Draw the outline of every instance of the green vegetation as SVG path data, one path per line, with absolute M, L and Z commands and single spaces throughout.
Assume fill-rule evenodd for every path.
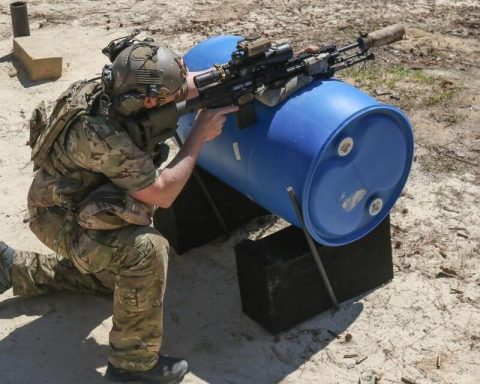
M 425 104 L 427 106 L 434 106 L 438 104 L 445 103 L 452 99 L 452 98 L 454 94 L 454 89 L 449 88 L 447 89 L 442 89 L 439 94 L 434 94 L 427 98 Z
M 429 85 L 433 85 L 439 80 L 432 76 L 422 71 L 409 69 L 401 66 L 390 66 L 386 67 L 380 66 L 370 66 L 357 69 L 353 68 L 340 72 L 340 77 L 351 78 L 365 86 L 382 86 L 395 87 L 399 81 L 406 81 Z
M 431 107 L 449 102 L 454 95 L 456 90 L 452 83 L 443 78 L 429 74 L 424 71 L 411 69 L 398 65 L 391 66 L 379 65 L 370 65 L 359 69 L 353 68 L 339 72 L 339 77 L 351 82 L 360 88 L 373 93 L 374 96 L 379 93 L 394 91 L 403 107 L 411 106 L 422 107 Z

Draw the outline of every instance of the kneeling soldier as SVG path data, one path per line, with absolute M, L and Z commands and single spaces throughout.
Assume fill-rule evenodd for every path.
M 131 37 L 119 44 L 122 49 L 108 52 L 113 63 L 104 68 L 102 80 L 81 81 L 73 84 L 58 99 L 48 119 L 43 105 L 37 107 L 32 117 L 30 142 L 36 174 L 28 194 L 28 208 L 30 215 L 30 227 L 37 237 L 55 253 L 46 255 L 29 252 L 16 252 L 0 241 L 0 293 L 13 286 L 15 295 L 37 295 L 66 289 L 83 292 L 114 293 L 113 326 L 109 336 L 110 349 L 106 377 L 117 382 L 179 383 L 187 371 L 187 361 L 161 355 L 163 298 L 166 283 L 169 245 L 160 232 L 150 226 L 154 206 L 168 208 L 179 194 L 189 178 L 203 144 L 220 134 L 227 114 L 238 109 L 234 106 L 201 111 L 189 136 L 176 156 L 164 169 L 160 171 L 158 159 L 165 160 L 165 148 L 156 144 L 153 151 L 146 139 L 155 136 L 136 123 L 136 117 L 147 109 L 197 96 L 197 90 L 180 56 L 148 39 L 140 41 Z M 173 120 L 171 130 L 175 130 L 177 122 Z

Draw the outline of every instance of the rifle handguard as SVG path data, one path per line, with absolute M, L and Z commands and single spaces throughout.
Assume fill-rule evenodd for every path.
M 405 34 L 405 27 L 401 24 L 395 24 L 379 30 L 370 33 L 365 37 L 361 37 L 357 40 L 361 49 L 365 51 L 373 47 L 378 47 L 386 45 L 402 40 Z
M 304 62 L 306 66 L 306 74 L 310 76 L 316 76 L 328 73 L 329 69 L 330 69 L 328 61 L 331 55 L 327 53 L 321 53 L 319 54 L 305 59 Z

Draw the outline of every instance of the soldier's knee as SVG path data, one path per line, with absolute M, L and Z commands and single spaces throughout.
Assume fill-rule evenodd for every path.
M 135 236 L 134 243 L 134 254 L 129 263 L 129 269 L 146 270 L 166 270 L 168 259 L 169 245 L 167 240 L 157 232 L 150 228 L 146 231 L 142 231 Z
M 157 233 L 151 233 L 146 235 L 145 241 L 150 243 L 147 247 L 146 257 L 150 257 L 152 260 L 152 264 L 159 265 L 165 268 L 168 263 L 169 243 L 164 237 Z

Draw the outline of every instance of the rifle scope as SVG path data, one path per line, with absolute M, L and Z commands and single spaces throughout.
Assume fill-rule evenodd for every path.
M 197 87 L 201 89 L 222 80 L 250 73 L 254 73 L 256 69 L 262 66 L 270 66 L 285 63 L 293 57 L 293 50 L 290 44 L 286 43 L 282 43 L 268 48 L 252 57 L 246 55 L 244 49 L 237 45 L 237 50 L 233 52 L 231 61 L 225 65 L 216 65 L 215 68 L 199 75 L 194 78 L 194 82 Z
M 212 84 L 216 83 L 222 79 L 222 75 L 220 71 L 216 69 L 212 69 L 212 70 L 206 72 L 199 75 L 195 76 L 194 81 L 195 85 L 200 89 Z

